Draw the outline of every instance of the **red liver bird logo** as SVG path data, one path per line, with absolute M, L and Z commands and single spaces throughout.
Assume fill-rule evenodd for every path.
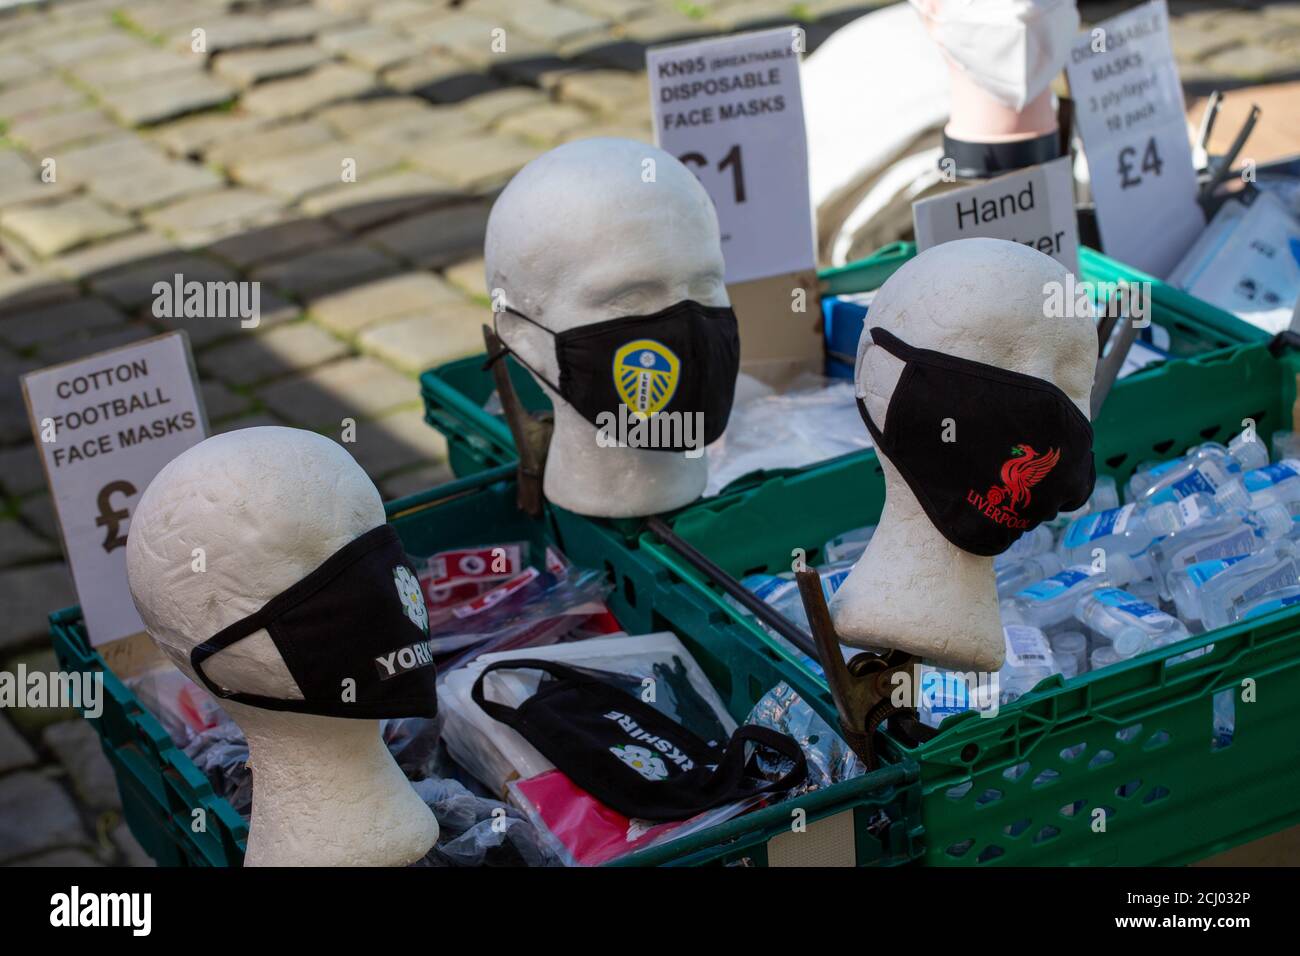
M 1059 461 L 1060 455 L 1058 448 L 1041 455 L 1027 444 L 1021 443 L 1011 448 L 1011 457 L 1002 465 L 1001 472 L 1002 485 L 991 487 L 986 496 L 987 501 L 993 505 L 1001 505 L 1014 512 L 1031 501 L 1030 489 L 1041 481 Z

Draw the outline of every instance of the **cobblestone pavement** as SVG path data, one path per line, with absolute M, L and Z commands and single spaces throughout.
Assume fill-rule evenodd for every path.
M 18 388 L 18 374 L 181 326 L 189 330 L 215 430 L 283 422 L 337 436 L 344 416 L 359 421 L 352 451 L 388 497 L 405 494 L 447 479 L 443 439 L 423 423 L 416 374 L 429 366 L 482 350 L 479 327 L 489 317 L 480 256 L 485 219 L 494 193 L 527 161 L 557 143 L 603 133 L 651 140 L 644 49 L 660 41 L 796 20 L 808 26 L 810 46 L 874 4 L 850 0 L 337 0 L 242 4 L 227 0 L 71 0 L 46 3 L 0 0 L 0 609 L 0 670 L 57 667 L 46 635 L 46 613 L 75 601 Z M 69 711 L 14 709 L 0 715 L 0 862 L 118 864 L 145 860 L 122 821 L 119 797 L 92 727 Z M 1174 40 L 1185 78 L 1193 89 L 1291 79 L 1300 74 L 1300 3 L 1174 3 Z M 262 281 L 262 323 L 244 332 L 235 320 L 157 320 L 150 309 L 151 285 L 179 273 L 190 279 L 248 278 Z M 1131 4 L 1083 3 L 1084 19 L 1098 20 Z M 356 181 L 342 179 L 350 160 Z

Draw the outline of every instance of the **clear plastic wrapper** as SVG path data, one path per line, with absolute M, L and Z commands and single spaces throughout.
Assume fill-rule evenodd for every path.
M 783 799 L 822 789 L 862 774 L 865 770 L 858 757 L 833 728 L 824 720 L 784 681 L 771 688 L 755 705 L 744 723 L 766 727 L 794 738 L 804 753 L 808 767 L 808 776 L 803 783 L 788 791 Z M 764 751 L 760 751 L 756 761 L 766 777 L 776 779 L 789 770 L 789 761 L 774 759 Z
M 227 718 L 216 699 L 169 662 L 125 680 L 127 685 L 150 713 L 157 717 L 174 742 L 183 747 L 194 735 L 215 727 Z
M 520 810 L 499 801 L 477 796 L 457 781 L 431 778 L 415 782 L 414 788 L 423 801 L 430 807 L 439 823 L 439 842 L 418 865 L 467 867 L 488 866 L 556 866 L 560 863 L 549 842 Z

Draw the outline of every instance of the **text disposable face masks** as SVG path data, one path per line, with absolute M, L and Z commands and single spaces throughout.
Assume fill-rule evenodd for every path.
M 485 713 L 513 728 L 571 781 L 605 805 L 627 817 L 655 821 L 683 820 L 709 809 L 759 794 L 786 790 L 802 782 L 807 773 L 806 757 L 794 739 L 763 726 L 740 726 L 725 747 L 704 741 L 654 708 L 606 681 L 600 673 L 535 658 L 498 661 L 483 669 L 472 689 L 471 698 Z M 539 669 L 554 679 L 542 681 L 535 694 L 516 708 L 485 699 L 483 682 L 488 673 L 500 669 Z M 746 771 L 749 742 L 793 763 L 791 769 L 776 782 L 750 776 Z
M 954 545 L 975 555 L 992 556 L 1004 552 L 1025 532 L 1060 513 L 1075 510 L 1087 502 L 1095 482 L 1091 424 L 1062 390 L 1046 380 L 942 353 L 911 347 L 881 327 L 870 329 L 871 341 L 906 363 L 889 402 L 884 431 L 878 429 L 859 396 L 859 410 L 878 448 L 892 461 L 936 528 Z
M 935 39 L 956 64 L 978 85 L 1007 107 L 1018 112 L 1045 90 L 1063 66 L 1080 21 L 1073 0 L 910 0 L 931 21 Z
M 519 360 L 596 428 L 608 428 L 623 405 L 631 415 L 646 419 L 664 411 L 684 415 L 703 414 L 703 446 L 711 443 L 722 435 L 730 415 L 739 367 L 740 348 L 737 319 L 731 307 L 708 307 L 687 299 L 649 316 L 618 318 L 553 333 L 522 313 L 510 308 L 505 310 L 554 336 L 559 375 L 557 384 Z M 687 430 L 660 430 L 675 440 L 655 443 L 654 450 L 681 451 L 693 446 L 685 442 Z
M 266 603 L 259 611 L 223 629 L 192 650 L 190 660 L 195 673 L 215 696 L 261 708 L 326 716 L 359 718 L 432 717 L 436 715 L 436 673 L 428 633 L 428 616 L 421 587 L 394 529 L 384 524 L 351 541 L 305 577 Z M 210 657 L 264 628 L 268 632 L 304 699 L 284 699 L 226 690 L 205 673 L 203 665 Z

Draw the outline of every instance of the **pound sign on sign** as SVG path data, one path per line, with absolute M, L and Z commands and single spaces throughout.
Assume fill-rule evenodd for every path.
M 126 535 L 119 532 L 121 524 L 127 520 L 129 513 L 126 508 L 114 509 L 111 500 L 112 496 L 119 493 L 128 497 L 134 496 L 138 491 L 129 481 L 119 480 L 105 485 L 98 494 L 97 500 L 99 515 L 95 521 L 95 525 L 106 529 L 103 547 L 106 553 L 126 544 Z

